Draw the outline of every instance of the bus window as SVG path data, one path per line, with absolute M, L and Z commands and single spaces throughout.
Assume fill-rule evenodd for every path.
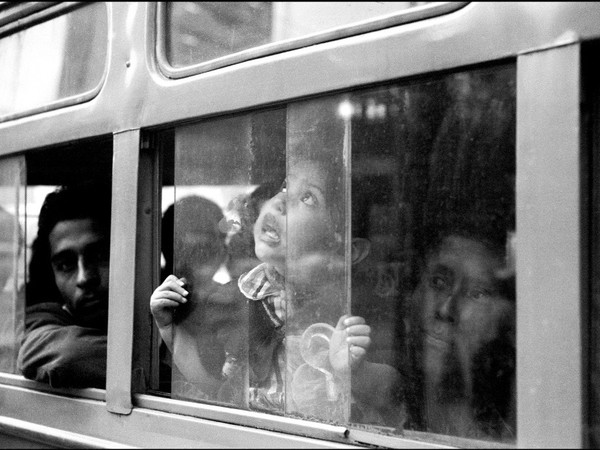
M 285 110 L 274 110 L 206 122 L 177 128 L 175 134 L 173 189 L 163 188 L 162 252 L 164 261 L 163 276 L 173 273 L 186 279 L 186 288 L 190 293 L 190 302 L 177 310 L 174 320 L 177 325 L 173 334 L 173 356 L 176 361 L 192 347 L 202 359 L 202 367 L 185 368 L 173 363 L 171 394 L 175 398 L 211 400 L 241 407 L 245 405 L 242 395 L 234 395 L 230 390 L 243 388 L 242 384 L 222 386 L 226 352 L 232 356 L 238 351 L 234 338 L 247 332 L 242 309 L 246 304 L 237 287 L 238 277 L 258 264 L 255 254 L 252 227 L 261 203 L 279 191 L 285 176 Z M 185 357 L 185 362 L 194 362 L 194 357 Z
M 18 298 L 25 310 L 25 327 L 17 360 L 18 372 L 27 378 L 41 382 L 54 388 L 105 388 L 108 308 L 108 270 L 110 235 L 112 146 L 110 138 L 79 142 L 72 142 L 68 145 L 29 152 L 25 156 L 27 184 L 25 209 L 27 218 L 24 228 L 27 271 L 24 297 Z
M 515 370 L 515 306 L 513 254 L 515 223 L 515 70 L 511 65 L 461 72 L 427 80 L 380 88 L 353 95 L 344 106 L 352 118 L 352 233 L 369 239 L 372 248 L 368 259 L 354 270 L 352 280 L 352 307 L 355 314 L 364 316 L 372 328 L 370 352 L 374 361 L 387 362 L 399 371 L 403 381 L 400 395 L 404 402 L 403 421 L 405 433 L 422 432 L 513 442 L 516 436 L 514 380 Z M 356 414 L 356 420 L 367 420 L 367 416 Z
M 184 68 L 215 60 L 232 61 L 228 56 L 248 50 L 266 46 L 240 59 L 248 59 L 273 52 L 271 44 L 283 45 L 288 49 L 306 45 L 308 40 L 315 43 L 338 38 L 400 23 L 398 13 L 426 5 L 431 2 L 286 2 L 167 2 L 159 11 L 159 58 L 163 60 L 167 70 Z M 416 20 L 439 14 L 441 10 L 435 11 L 435 5 L 409 20 Z
M 22 157 L 8 158 L 0 160 L 0 240 L 1 244 L 0 261 L 0 308 L 2 312 L 0 316 L 0 372 L 17 373 L 16 361 L 24 325 L 24 308 L 23 287 L 25 271 L 24 228 L 25 221 L 24 194 L 24 161 Z
M 386 433 L 429 433 L 507 442 L 515 439 L 515 302 L 514 281 L 515 69 L 510 64 L 290 103 L 283 108 L 213 119 L 175 128 L 173 187 L 163 189 L 163 233 L 171 229 L 174 237 L 164 258 L 188 296 L 159 328 L 172 353 L 171 397 L 215 403 Z
M 3 63 L 0 68 L 0 121 L 9 120 L 13 118 L 89 99 L 98 92 L 105 72 L 108 40 L 108 23 L 106 6 L 101 2 L 83 6 L 64 14 L 23 29 L 10 30 L 11 34 L 5 34 L 0 28 L 0 59 Z

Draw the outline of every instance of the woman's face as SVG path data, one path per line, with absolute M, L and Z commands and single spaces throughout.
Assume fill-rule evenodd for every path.
M 454 235 L 445 238 L 439 248 L 429 256 L 423 275 L 413 297 L 413 306 L 418 315 L 419 330 L 423 349 L 423 361 L 426 378 L 433 383 L 440 383 L 449 370 L 448 365 L 451 360 L 462 374 L 467 390 L 472 384 L 472 358 L 489 343 L 498 338 L 504 330 L 514 330 L 515 312 L 515 303 L 502 295 L 497 275 L 504 265 L 502 255 L 493 252 L 476 240 Z
M 327 172 L 315 162 L 305 161 L 294 164 L 288 175 L 286 188 L 265 203 L 254 226 L 255 250 L 257 257 L 262 261 L 273 265 L 281 274 L 285 274 L 286 256 L 297 262 L 320 254 L 330 249 L 334 236 L 331 209 L 334 205 L 328 205 Z

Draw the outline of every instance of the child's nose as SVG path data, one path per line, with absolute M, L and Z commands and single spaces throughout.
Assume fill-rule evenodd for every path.
M 284 192 L 280 192 L 274 197 L 273 202 L 273 206 L 277 212 L 281 213 L 279 214 L 285 215 L 286 213 L 286 195 L 288 195 Z

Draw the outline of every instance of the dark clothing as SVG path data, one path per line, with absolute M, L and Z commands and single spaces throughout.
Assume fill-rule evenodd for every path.
M 89 387 L 105 388 L 106 378 L 107 336 L 105 330 L 90 328 L 79 326 L 75 318 L 58 303 L 48 302 L 34 305 L 27 308 L 25 322 L 25 335 L 18 355 L 18 367 L 26 378 L 46 383 L 53 387 L 74 387 L 78 388 Z

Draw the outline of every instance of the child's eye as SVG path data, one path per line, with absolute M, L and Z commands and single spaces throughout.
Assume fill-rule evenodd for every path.
M 316 198 L 315 197 L 312 193 L 308 192 L 306 192 L 300 197 L 300 201 L 309 206 L 315 206 L 317 202 Z

